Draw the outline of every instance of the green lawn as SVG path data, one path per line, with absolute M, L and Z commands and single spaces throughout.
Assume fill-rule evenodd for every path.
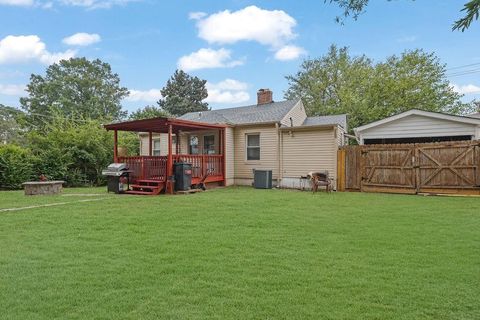
M 105 195 L 26 197 L 20 192 L 0 192 L 0 208 L 20 207 L 47 203 L 70 202 L 64 205 L 0 213 L 0 319 L 208 319 L 480 319 L 480 198 L 458 198 L 349 193 L 315 194 L 281 190 L 254 190 L 250 188 L 225 188 L 194 195 L 145 197 Z M 103 189 L 70 189 L 67 194 L 105 194 Z M 98 201 L 78 202 L 87 198 L 106 198 Z

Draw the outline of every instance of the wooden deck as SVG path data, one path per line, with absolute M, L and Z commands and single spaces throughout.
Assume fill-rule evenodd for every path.
M 135 186 L 148 184 L 162 183 L 164 186 L 167 179 L 167 156 L 133 156 L 131 157 L 118 157 L 118 162 L 126 163 L 131 171 L 130 178 L 131 183 Z M 225 181 L 223 169 L 224 165 L 223 163 L 224 159 L 222 155 L 173 155 L 174 162 L 184 162 L 192 164 L 192 184 L 198 184 L 204 175 L 208 173 L 205 183 Z

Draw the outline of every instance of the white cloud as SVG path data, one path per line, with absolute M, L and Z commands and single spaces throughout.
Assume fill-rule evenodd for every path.
M 4 85 L 0 84 L 0 94 L 4 95 L 19 96 L 25 95 L 25 91 L 26 87 L 27 86 L 23 85 L 10 84 Z
M 75 46 L 87 46 L 101 41 L 101 39 L 100 35 L 96 34 L 92 34 L 86 33 L 80 32 L 82 33 L 77 33 L 65 38 L 62 40 L 64 44 Z
M 34 2 L 33 0 L 0 0 L 0 5 L 4 5 L 19 6 L 31 6 L 35 3 Z
M 189 19 L 194 20 L 198 20 L 203 18 L 208 15 L 204 12 L 190 12 L 189 15 Z
M 250 97 L 247 91 L 248 84 L 237 80 L 231 79 L 226 79 L 222 81 L 217 83 L 213 83 L 207 82 L 206 86 L 208 91 L 208 97 L 204 100 L 209 103 L 222 103 L 227 104 L 242 103 L 248 101 Z
M 413 36 L 404 36 L 397 39 L 397 42 L 402 43 L 415 42 L 417 39 L 417 37 L 412 35 Z
M 217 68 L 232 67 L 244 64 L 242 60 L 232 60 L 231 55 L 231 51 L 223 48 L 216 50 L 208 48 L 203 48 L 199 50 L 190 54 L 191 55 L 182 56 L 178 61 L 178 67 L 184 71 L 188 71 L 209 68 Z
M 452 87 L 452 89 L 458 93 L 463 94 L 476 94 L 476 93 L 480 94 L 480 86 L 475 85 L 473 84 L 461 85 L 453 84 Z
M 299 58 L 302 55 L 306 54 L 306 50 L 302 48 L 297 46 L 291 45 L 286 45 L 278 50 L 274 55 L 275 59 L 283 61 L 292 60 Z
M 232 12 L 227 10 L 216 13 L 198 20 L 197 25 L 199 33 L 199 37 L 211 43 L 230 44 L 240 41 L 254 41 L 274 47 L 279 47 L 291 40 L 296 36 L 293 30 L 296 24 L 296 20 L 282 10 L 265 10 L 252 5 L 245 8 Z
M 45 64 L 51 64 L 63 59 L 68 59 L 75 56 L 76 52 L 75 50 L 68 50 L 64 52 L 51 53 L 46 49 L 46 45 L 37 35 L 19 36 L 14 36 L 10 35 L 0 40 L 0 64 L 13 63 L 18 63 L 32 61 L 38 61 Z
M 144 90 L 145 91 L 132 89 L 133 90 L 129 90 L 130 92 L 129 96 L 125 99 L 128 101 L 136 102 L 140 101 L 147 102 L 154 102 L 158 101 L 161 97 L 160 89 L 156 89 Z

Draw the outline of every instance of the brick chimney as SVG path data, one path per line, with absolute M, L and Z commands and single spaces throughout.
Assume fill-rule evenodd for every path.
M 259 105 L 271 103 L 273 102 L 273 94 L 271 90 L 269 89 L 259 89 L 257 93 L 257 105 Z

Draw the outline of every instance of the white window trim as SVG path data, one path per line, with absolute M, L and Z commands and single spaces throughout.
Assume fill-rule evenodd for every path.
M 253 132 L 249 133 L 246 133 L 245 136 L 245 161 L 249 163 L 259 162 L 262 159 L 261 154 L 261 134 L 258 132 Z M 249 160 L 248 157 L 248 147 L 249 149 L 248 142 L 248 136 L 257 136 L 258 134 L 259 139 L 259 143 L 258 147 L 256 146 L 252 146 L 251 148 L 259 148 L 259 159 L 253 160 Z
M 205 143 L 205 138 L 208 137 L 213 137 L 213 151 L 214 151 L 213 155 L 217 154 L 216 149 L 217 151 L 216 144 L 216 135 L 212 133 L 213 134 L 204 134 L 202 138 L 202 150 L 203 154 L 208 155 L 208 153 L 204 153 L 207 151 Z
M 152 156 L 159 156 L 161 155 L 161 139 L 159 138 L 155 138 L 153 139 L 152 140 Z M 158 143 L 158 149 L 155 149 L 155 144 L 156 140 Z M 158 151 L 158 154 L 156 155 L 155 152 Z

